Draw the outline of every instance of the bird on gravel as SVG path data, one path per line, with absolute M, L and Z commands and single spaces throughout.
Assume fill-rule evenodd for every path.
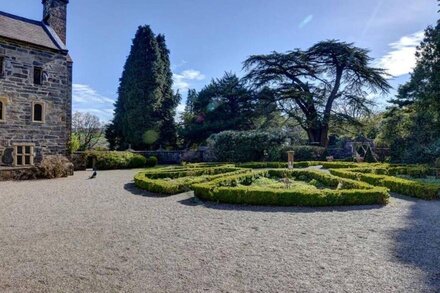
M 92 175 L 90 175 L 92 176 L 88 178 L 91 179 L 95 179 L 97 176 L 97 171 L 94 167 L 93 171 L 94 171 Z

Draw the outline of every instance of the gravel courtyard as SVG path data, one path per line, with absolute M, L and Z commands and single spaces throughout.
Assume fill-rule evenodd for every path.
M 440 292 L 440 202 L 426 202 L 395 196 L 387 207 L 288 208 L 237 206 L 199 202 L 189 194 L 160 198 L 136 189 L 131 181 L 135 171 L 101 171 L 96 180 L 88 180 L 89 172 L 78 172 L 71 178 L 48 181 L 0 182 L 0 292 L 334 292 Z

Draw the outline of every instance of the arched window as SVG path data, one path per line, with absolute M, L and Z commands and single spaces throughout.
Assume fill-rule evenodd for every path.
M 43 123 L 44 121 L 44 114 L 45 116 L 44 109 L 44 104 L 40 103 L 34 103 L 33 106 L 33 111 L 32 116 L 33 118 L 33 122 L 38 122 Z
M 4 97 L 0 97 L 0 122 L 2 122 L 6 121 L 6 110 L 8 102 L 8 99 Z

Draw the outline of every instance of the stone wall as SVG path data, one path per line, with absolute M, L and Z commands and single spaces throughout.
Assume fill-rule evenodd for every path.
M 4 71 L 5 75 L 0 78 L 0 99 L 6 103 L 5 120 L 0 123 L 0 154 L 5 154 L 0 160 L 1 165 L 11 165 L 10 158 L 13 145 L 23 143 L 35 145 L 35 163 L 40 162 L 44 155 L 60 154 L 67 155 L 67 146 L 70 135 L 71 125 L 72 66 L 69 56 L 60 52 L 31 45 L 0 38 L 0 56 L 5 57 Z M 33 122 L 32 117 L 33 106 L 36 102 L 44 104 L 45 112 L 43 123 Z M 33 78 L 34 66 L 41 67 L 44 71 L 42 85 L 35 85 Z

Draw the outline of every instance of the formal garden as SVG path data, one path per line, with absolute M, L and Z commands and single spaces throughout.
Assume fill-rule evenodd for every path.
M 292 168 L 287 168 L 288 163 L 272 162 L 232 164 L 191 164 L 151 169 L 139 172 L 134 178 L 136 186 L 151 192 L 166 195 L 173 195 L 193 190 L 195 196 L 201 199 L 217 202 L 239 204 L 293 206 L 322 206 L 388 204 L 390 193 L 400 194 L 427 200 L 440 199 L 440 185 L 439 170 L 425 165 L 401 165 L 377 163 L 370 164 L 366 163 L 332 162 L 307 161 L 294 163 Z

